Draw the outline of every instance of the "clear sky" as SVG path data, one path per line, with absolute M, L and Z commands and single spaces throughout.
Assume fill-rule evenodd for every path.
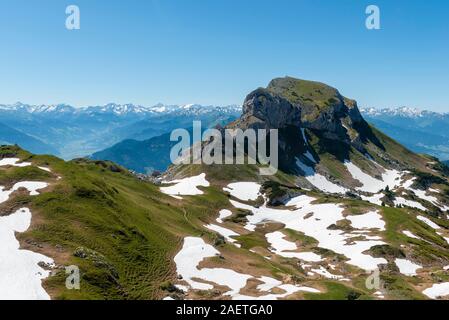
M 19 101 L 34 104 L 66 103 L 78 106 L 103 104 L 111 102 L 151 105 L 160 102 L 170 104 L 196 103 L 225 105 L 242 103 L 246 95 L 255 88 L 266 85 L 272 78 L 286 75 L 325 82 L 338 88 L 342 94 L 356 99 L 362 106 L 385 107 L 405 105 L 440 111 L 449 111 L 449 0 L 306 0 L 70 0 L 0 0 L 0 103 L 12 103 Z M 71 4 L 77 4 L 81 11 L 81 30 L 70 31 L 65 28 L 65 7 Z M 370 4 L 379 5 L 381 12 L 381 30 L 366 30 L 365 25 L 365 8 Z

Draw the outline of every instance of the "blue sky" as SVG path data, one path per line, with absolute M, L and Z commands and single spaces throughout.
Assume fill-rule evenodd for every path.
M 255 88 L 266 85 L 272 78 L 287 75 L 325 82 L 338 88 L 342 94 L 356 99 L 363 106 L 384 107 L 405 105 L 440 111 L 449 111 L 449 0 L 388 0 L 384 1 L 340 0 L 132 0 L 125 1 L 111 0 L 0 0 L 0 103 L 67 103 L 78 106 L 103 104 L 111 102 L 151 105 L 161 102 L 172 104 L 192 103 L 213 104 L 227 104 L 242 103 L 246 95 Z M 382 30 L 374 31 L 365 29 L 365 7 L 373 3 L 380 7 Z M 81 11 L 81 30 L 69 31 L 65 29 L 65 7 L 71 4 L 77 4 Z

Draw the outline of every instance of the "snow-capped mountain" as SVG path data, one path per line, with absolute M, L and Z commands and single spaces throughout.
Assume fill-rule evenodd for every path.
M 39 114 L 40 113 L 52 113 L 56 112 L 61 113 L 72 113 L 76 112 L 76 108 L 65 104 L 49 105 L 34 105 L 24 104 L 20 102 L 11 105 L 7 105 L 1 104 L 0 107 L 0 112 L 23 112 Z
M 173 105 L 158 104 L 154 106 L 146 106 L 131 104 L 125 104 L 109 103 L 105 105 L 80 107 L 78 108 L 65 104 L 49 105 L 31 105 L 19 102 L 10 105 L 0 104 L 0 114 L 5 112 L 10 113 L 19 112 L 42 115 L 55 113 L 76 115 L 109 114 L 119 116 L 131 115 L 150 116 L 165 114 L 198 114 L 196 115 L 217 111 L 227 113 L 232 113 L 241 112 L 241 106 L 237 105 L 221 106 L 215 106 L 211 105 L 205 106 L 197 104 Z
M 371 107 L 372 108 L 361 108 L 360 110 L 363 115 L 378 117 L 381 116 L 393 116 L 411 118 L 416 118 L 430 116 L 438 117 L 442 117 L 449 116 L 449 114 L 445 113 L 440 113 L 432 111 L 426 110 L 422 110 L 418 108 L 410 107 L 402 106 L 404 107 L 389 108 L 385 108 L 379 109 Z
M 201 120 L 205 127 L 232 121 L 241 115 L 241 106 L 234 105 L 228 106 L 203 106 L 198 104 L 141 106 L 142 105 L 109 103 L 105 105 L 81 107 L 77 108 L 66 104 L 48 105 L 31 105 L 18 102 L 10 105 L 0 105 L 0 122 L 24 134 L 43 142 L 58 151 L 55 155 L 68 159 L 88 155 L 111 146 L 123 140 L 131 138 L 138 140 L 145 140 L 169 132 L 177 128 L 190 128 L 194 120 Z M 11 142 L 10 136 L 0 135 L 0 141 Z M 49 149 L 32 149 L 36 153 L 47 153 Z
M 430 154 L 444 160 L 449 159 L 449 132 L 447 128 L 449 127 L 449 113 L 439 113 L 431 111 L 407 107 L 402 107 L 398 108 L 391 108 L 381 109 L 369 108 L 361 109 L 362 114 L 366 120 L 415 152 Z

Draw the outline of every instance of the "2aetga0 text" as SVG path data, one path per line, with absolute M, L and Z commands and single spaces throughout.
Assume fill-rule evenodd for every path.
M 185 305 L 177 307 L 176 312 L 177 315 L 200 315 L 206 318 L 211 314 L 230 315 L 270 315 L 273 313 L 273 309 L 272 305 L 248 305 L 240 304 L 236 305 L 230 304 L 228 305 L 222 305 L 218 308 L 209 307 L 203 306 L 191 306 Z

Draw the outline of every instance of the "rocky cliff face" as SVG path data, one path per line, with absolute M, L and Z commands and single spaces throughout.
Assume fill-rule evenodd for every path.
M 279 129 L 281 162 L 288 167 L 298 154 L 306 152 L 307 147 L 300 129 L 312 130 L 321 137 L 343 143 L 365 153 L 364 143 L 371 138 L 370 128 L 361 115 L 355 101 L 342 96 L 336 89 L 322 83 L 286 77 L 272 80 L 267 88 L 259 88 L 248 95 L 243 106 L 243 116 L 233 125 L 243 129 L 253 128 L 258 129 Z

